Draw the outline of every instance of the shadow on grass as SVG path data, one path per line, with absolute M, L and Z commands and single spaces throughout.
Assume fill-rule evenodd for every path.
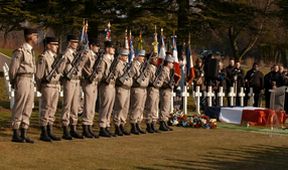
M 201 155 L 196 159 L 191 157 L 191 160 L 177 159 L 165 159 L 167 162 L 167 164 L 156 164 L 146 167 L 137 166 L 136 169 L 152 169 L 150 170 L 159 169 L 182 169 L 186 170 L 203 169 L 230 169 L 228 170 L 235 169 L 286 169 L 288 158 L 288 148 L 286 147 L 271 146 L 265 145 L 259 145 L 255 146 L 246 146 L 236 149 L 216 148 L 207 152 L 207 154 Z

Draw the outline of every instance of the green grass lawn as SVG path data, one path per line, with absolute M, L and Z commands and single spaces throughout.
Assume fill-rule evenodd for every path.
M 0 48 L 0 52 L 10 57 L 11 57 L 14 50 L 14 49 Z

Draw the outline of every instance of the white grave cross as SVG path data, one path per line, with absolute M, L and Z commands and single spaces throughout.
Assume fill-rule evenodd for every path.
M 231 106 L 235 106 L 234 103 L 234 99 L 236 96 L 236 94 L 234 90 L 234 87 L 230 87 L 230 91 L 228 95 L 230 99 L 230 102 Z
M 215 95 L 213 91 L 212 90 L 212 86 L 209 86 L 208 89 L 207 98 L 208 96 L 208 106 L 211 107 L 212 105 L 212 99 Z
M 249 98 L 248 106 L 249 105 L 250 106 L 253 106 L 254 102 L 254 96 L 253 89 L 251 86 L 248 94 Z
M 220 86 L 219 89 L 219 91 L 217 95 L 219 99 L 219 106 L 223 106 L 223 100 L 225 96 L 225 94 L 222 86 Z
M 244 88 L 242 87 L 241 86 L 240 90 L 239 94 L 238 94 L 240 98 L 240 106 L 242 106 L 243 108 L 244 104 L 244 96 L 245 98 Z
M 189 93 L 187 92 L 187 88 L 188 87 L 184 86 L 184 90 L 181 95 L 183 98 L 184 96 L 183 105 L 183 110 L 184 114 L 187 114 L 187 100 L 188 102 L 187 98 L 189 97 Z
M 196 110 L 199 115 L 200 113 L 200 99 L 202 96 L 202 94 L 200 90 L 200 86 L 196 86 L 196 90 L 195 94 L 196 100 Z
M 170 113 L 173 113 L 174 109 L 174 99 L 173 99 L 176 95 L 176 94 L 173 90 L 172 88 L 171 102 L 170 107 Z

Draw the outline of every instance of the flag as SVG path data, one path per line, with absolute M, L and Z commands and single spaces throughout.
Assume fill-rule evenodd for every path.
M 181 71 L 178 58 L 178 54 L 176 41 L 176 37 L 174 34 L 172 37 L 172 53 L 174 60 L 174 78 L 175 84 L 178 84 L 179 80 L 180 82 L 181 76 Z
M 158 58 L 158 65 L 162 65 L 163 61 L 164 62 L 166 54 L 166 50 L 165 45 L 163 33 L 163 28 L 161 28 L 161 40 L 159 46 L 160 47 L 159 50 L 158 55 L 159 53 Z
M 132 62 L 135 56 L 135 54 L 133 44 L 131 31 L 130 29 L 129 38 L 129 50 L 130 50 L 128 58 L 130 63 Z
M 124 47 L 125 49 L 129 49 L 129 41 L 128 40 L 127 29 L 125 30 L 125 34 Z
M 158 54 L 158 43 L 159 45 L 158 41 L 157 32 L 157 28 L 155 24 L 154 40 L 152 44 L 153 48 L 153 52 L 154 54 Z
M 80 37 L 80 41 L 79 44 L 80 44 L 82 48 L 80 49 L 85 49 L 89 48 L 89 44 L 88 46 L 89 42 L 88 37 L 88 32 L 87 34 L 88 30 L 88 19 L 84 18 L 86 19 L 83 19 L 83 24 L 81 33 Z
M 110 30 L 111 25 L 110 22 L 107 24 L 107 28 L 105 30 L 106 35 L 105 36 L 105 41 L 111 41 L 111 28 Z
M 142 31 L 140 31 L 138 39 L 137 49 L 137 53 L 138 52 L 142 50 L 143 50 L 143 42 L 142 35 Z
M 191 52 L 190 41 L 190 37 L 189 35 L 189 39 L 186 52 L 186 63 L 187 61 L 186 65 L 187 75 L 186 73 L 187 77 L 186 78 L 188 83 L 191 84 L 192 84 L 193 79 L 195 78 L 195 71 L 193 61 L 193 57 Z

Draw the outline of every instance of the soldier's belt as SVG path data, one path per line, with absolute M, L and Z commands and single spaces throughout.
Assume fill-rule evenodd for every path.
M 148 87 L 135 86 L 132 86 L 132 88 L 136 88 L 145 89 Z
M 80 77 L 78 76 L 74 76 L 70 79 L 73 80 L 80 80 Z
M 116 85 L 117 88 L 122 88 L 128 90 L 132 87 L 130 87 L 125 85 L 120 86 L 122 85 Z
M 105 85 L 115 85 L 115 81 L 110 81 L 109 84 L 106 80 L 102 80 L 100 83 L 102 86 L 102 84 Z
M 33 78 L 33 74 L 31 73 L 18 73 L 17 76 L 22 77 L 24 77 Z
M 148 88 L 152 88 L 150 87 L 158 89 L 160 88 L 153 86 L 155 85 L 150 84 L 149 83 Z
M 61 83 L 58 81 L 49 81 L 51 82 L 46 82 L 41 84 L 47 84 L 47 85 L 51 84 L 52 85 L 57 85 Z

